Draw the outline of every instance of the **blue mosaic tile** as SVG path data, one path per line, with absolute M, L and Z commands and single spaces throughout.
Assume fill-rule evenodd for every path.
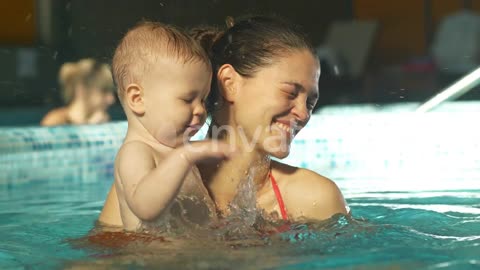
M 480 113 L 473 110 L 471 105 L 468 113 L 458 110 L 452 113 L 440 112 L 417 114 L 398 110 L 388 111 L 368 110 L 361 112 L 359 107 L 352 111 L 328 111 L 323 114 L 313 116 L 309 124 L 300 132 L 292 143 L 291 154 L 283 162 L 314 170 L 333 179 L 340 179 L 353 176 L 371 178 L 420 172 L 459 177 L 466 177 L 480 179 L 480 130 L 472 128 L 478 120 Z M 127 122 L 114 122 L 101 125 L 49 127 L 26 127 L 0 128 L 0 185 L 42 179 L 69 179 L 73 181 L 89 181 L 100 178 L 112 178 L 114 157 L 126 134 Z M 200 139 L 207 132 L 199 133 L 195 139 Z

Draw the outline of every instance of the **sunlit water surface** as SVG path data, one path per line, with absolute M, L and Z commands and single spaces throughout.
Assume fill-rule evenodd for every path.
M 351 192 L 344 190 L 353 215 L 353 219 L 339 215 L 320 224 L 291 224 L 289 230 L 277 233 L 273 231 L 283 229 L 282 224 L 269 224 L 255 217 L 254 204 L 245 203 L 233 211 L 237 217 L 230 219 L 229 223 L 205 233 L 174 237 L 127 236 L 131 241 L 120 241 L 114 237 L 104 246 L 99 246 L 87 236 L 93 228 L 111 181 L 100 180 L 89 183 L 70 181 L 39 180 L 32 183 L 0 186 L 0 269 L 53 269 L 57 268 L 78 269 L 133 269 L 147 267 L 167 269 L 389 269 L 480 269 L 480 190 L 396 192 Z M 242 186 L 244 199 L 254 196 L 247 182 Z M 342 180 L 341 186 L 348 186 L 348 180 Z

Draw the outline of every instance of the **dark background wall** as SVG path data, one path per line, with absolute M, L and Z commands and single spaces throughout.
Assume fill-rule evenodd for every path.
M 346 0 L 336 1 L 326 1 L 304 0 L 300 1 L 248 0 L 241 1 L 229 0 L 202 0 L 198 1 L 192 0 L 169 0 L 165 1 L 151 0 L 133 2 L 126 0 L 106 0 L 104 1 L 71 1 L 71 25 L 72 29 L 71 42 L 76 53 L 80 56 L 109 56 L 118 41 L 126 30 L 142 19 L 156 20 L 179 25 L 183 27 L 190 27 L 201 24 L 213 24 L 222 25 L 227 16 L 238 16 L 248 14 L 278 14 L 291 20 L 303 26 L 315 43 L 320 43 L 330 22 L 334 20 L 351 19 L 353 15 L 351 1 Z
M 329 26 L 335 21 L 370 20 L 378 22 L 379 26 L 372 48 L 365 76 L 359 81 L 335 81 L 330 85 L 324 81 L 321 88 L 326 93 L 322 102 L 329 104 L 337 102 L 335 98 L 345 87 L 359 97 L 353 101 L 368 102 L 381 102 L 421 100 L 438 90 L 439 85 L 434 83 L 436 75 L 416 74 L 405 79 L 403 74 L 376 75 L 375 70 L 382 70 L 387 66 L 401 65 L 413 58 L 428 56 L 433 35 L 440 22 L 444 17 L 464 8 L 480 11 L 480 0 L 408 0 L 396 1 L 374 0 L 342 0 L 330 1 L 308 0 L 243 0 L 135 0 L 17 0 L 13 1 L 0 1 L 0 109 L 38 106 L 47 109 L 60 104 L 57 82 L 58 69 L 62 63 L 86 57 L 94 57 L 109 62 L 117 42 L 126 31 L 142 19 L 155 20 L 187 27 L 203 24 L 223 25 L 225 17 L 249 14 L 277 14 L 301 25 L 317 46 L 323 43 Z M 409 88 L 411 93 L 407 99 L 400 100 L 398 96 L 389 96 L 384 89 Z
M 23 106 L 56 106 L 60 101 L 57 89 L 56 75 L 60 65 L 66 61 L 70 61 L 85 57 L 94 57 L 109 62 L 114 49 L 118 41 L 127 30 L 142 19 L 154 20 L 189 27 L 201 24 L 213 24 L 222 25 L 226 16 L 236 16 L 248 14 L 276 14 L 287 18 L 303 26 L 316 44 L 320 43 L 330 22 L 334 20 L 347 20 L 352 18 L 352 0 L 327 1 L 303 0 L 299 1 L 249 0 L 240 1 L 228 0 L 144 0 L 137 1 L 121 0 L 17 0 L 0 2 L 0 96 L 0 107 Z M 17 64 L 25 51 L 31 51 L 34 55 L 35 74 L 26 77 L 18 75 Z

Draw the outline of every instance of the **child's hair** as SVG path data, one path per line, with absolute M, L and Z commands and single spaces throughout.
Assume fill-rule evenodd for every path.
M 257 16 L 252 16 L 241 19 L 237 22 L 233 22 L 231 17 L 227 17 L 227 29 L 223 31 L 214 27 L 200 27 L 192 29 L 190 33 L 204 48 L 209 54 L 213 69 L 214 74 L 212 82 L 212 90 L 207 102 L 207 109 L 210 113 L 213 109 L 213 105 L 219 97 L 215 75 L 219 67 L 225 64 L 231 64 L 239 74 L 246 77 L 252 77 L 261 68 L 274 63 L 277 58 L 291 52 L 301 50 L 308 50 L 315 56 L 315 51 L 312 45 L 304 33 L 300 30 L 298 26 L 291 24 L 277 17 Z
M 141 75 L 149 71 L 151 67 L 159 57 L 171 57 L 183 63 L 200 61 L 205 63 L 207 67 L 210 67 L 210 61 L 208 56 L 199 44 L 190 36 L 174 26 L 164 24 L 157 22 L 143 21 L 128 31 L 122 39 L 116 49 L 114 54 L 112 63 L 114 80 L 117 86 L 118 96 L 122 103 L 126 85 L 132 83 L 141 81 Z
M 75 93 L 75 88 L 80 84 L 84 85 L 88 89 L 95 87 L 101 90 L 108 91 L 113 91 L 114 86 L 111 72 L 108 64 L 102 63 L 90 58 L 80 60 L 77 62 L 68 62 L 63 64 L 60 69 L 58 78 L 61 88 L 63 101 L 67 104 L 73 101 Z

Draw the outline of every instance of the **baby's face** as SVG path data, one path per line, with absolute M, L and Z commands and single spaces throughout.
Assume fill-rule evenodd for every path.
M 147 130 L 161 143 L 171 147 L 177 147 L 194 135 L 204 123 L 206 119 L 205 101 L 210 89 L 212 74 L 209 67 L 204 63 L 200 61 L 185 64 L 172 58 L 160 59 L 155 63 L 150 71 L 146 73 L 143 81 L 144 95 L 145 113 L 143 117 L 143 123 Z

